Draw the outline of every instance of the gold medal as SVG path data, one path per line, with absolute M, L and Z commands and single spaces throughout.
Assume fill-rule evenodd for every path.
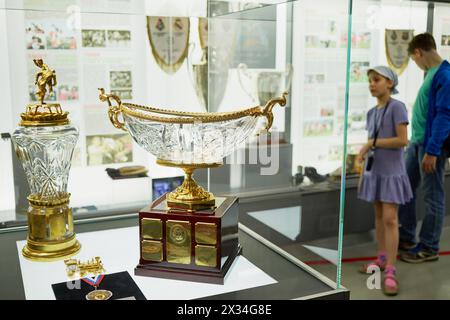
M 89 300 L 106 300 L 110 299 L 112 295 L 113 295 L 111 291 L 107 290 L 100 290 L 94 289 L 96 290 L 92 291 L 86 295 L 86 299 Z
M 100 290 L 97 289 L 100 284 L 104 278 L 104 275 L 99 275 L 97 276 L 92 278 L 88 277 L 81 279 L 81 280 L 90 285 L 94 287 L 94 290 L 90 292 L 86 295 L 86 299 L 89 300 L 106 300 L 110 299 L 112 295 L 113 295 L 111 291 L 102 289 Z

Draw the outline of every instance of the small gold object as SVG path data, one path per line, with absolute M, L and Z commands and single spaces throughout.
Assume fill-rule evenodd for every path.
M 72 277 L 77 274 L 82 277 L 88 274 L 98 275 L 105 272 L 102 262 L 100 257 L 96 257 L 86 262 L 81 262 L 75 259 L 70 259 L 64 260 L 66 267 L 67 276 Z
M 200 245 L 196 245 L 195 248 L 195 264 L 199 266 L 214 267 L 216 267 L 217 263 L 217 248 L 213 246 Z
M 118 169 L 120 175 L 123 176 L 127 176 L 140 174 L 144 174 L 148 172 L 148 170 L 143 166 L 126 166 Z
M 216 245 L 217 241 L 217 232 L 218 226 L 214 223 L 197 222 L 195 225 L 195 241 L 200 244 L 212 245 Z
M 163 245 L 161 241 L 160 241 L 143 240 L 141 244 L 142 255 L 143 259 L 147 260 L 148 261 L 162 261 L 163 259 Z
M 141 230 L 142 238 L 156 240 L 162 240 L 163 232 L 163 225 L 162 220 L 158 219 L 145 218 L 141 220 Z
M 107 290 L 97 290 L 95 287 L 95 290 L 87 294 L 86 297 L 87 300 L 108 300 L 113 295 L 111 291 Z
M 167 251 L 167 261 L 172 263 L 189 264 L 191 263 L 191 223 L 188 221 L 184 221 L 168 220 L 166 224 Z

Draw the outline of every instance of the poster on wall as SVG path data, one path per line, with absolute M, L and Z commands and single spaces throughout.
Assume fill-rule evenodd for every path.
M 385 29 L 385 39 L 386 55 L 389 66 L 399 75 L 405 70 L 408 64 L 409 60 L 409 55 L 407 50 L 409 42 L 411 41 L 414 35 L 414 30 L 409 29 L 405 30 L 393 29 Z
M 147 16 L 147 31 L 152 53 L 157 63 L 166 73 L 171 74 L 175 73 L 181 67 L 188 53 L 190 23 L 189 18 L 183 17 L 161 17 Z
M 130 135 L 126 134 L 112 134 L 110 135 L 102 135 L 86 136 L 86 149 L 88 166 L 133 162 L 133 143 Z

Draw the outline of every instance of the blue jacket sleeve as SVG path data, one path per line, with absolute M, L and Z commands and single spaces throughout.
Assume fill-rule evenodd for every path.
M 436 114 L 432 123 L 431 130 L 431 135 L 428 142 L 426 146 L 426 152 L 431 155 L 438 156 L 440 155 L 443 143 L 448 136 L 450 132 L 450 71 L 446 71 L 439 80 L 439 86 L 436 91 L 435 106 Z

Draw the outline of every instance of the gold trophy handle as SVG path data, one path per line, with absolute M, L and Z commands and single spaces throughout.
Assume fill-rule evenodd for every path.
M 278 104 L 283 107 L 286 105 L 286 97 L 289 93 L 286 91 L 284 92 L 283 92 L 281 97 L 275 98 L 268 101 L 264 107 L 261 114 L 267 118 L 267 123 L 265 129 L 262 131 L 267 131 L 267 133 L 272 126 L 273 122 L 273 115 L 272 110 L 275 105 Z
M 120 99 L 117 95 L 111 94 L 105 94 L 105 92 L 104 88 L 99 88 L 99 97 L 100 101 L 105 102 L 105 101 L 108 103 L 109 107 L 108 112 L 109 118 L 114 127 L 126 131 L 125 123 L 120 121 L 118 117 L 121 113 L 121 109 L 122 103 Z M 115 101 L 117 105 L 113 106 L 110 99 L 116 100 Z

